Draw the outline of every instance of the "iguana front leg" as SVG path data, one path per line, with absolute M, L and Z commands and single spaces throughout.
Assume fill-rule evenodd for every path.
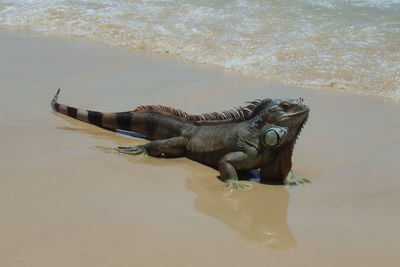
M 292 186 L 297 185 L 302 185 L 307 183 L 311 183 L 311 181 L 306 178 L 296 177 L 298 176 L 294 175 L 293 171 L 290 171 L 285 181 L 285 184 L 288 185 Z
M 120 146 L 117 148 L 115 150 L 121 153 L 131 154 L 135 155 L 142 154 L 147 154 L 151 156 L 160 157 L 175 157 L 184 156 L 187 139 L 181 136 L 182 137 L 176 137 L 168 139 L 152 141 L 144 145 L 134 146 Z
M 237 152 L 232 152 L 227 154 L 220 160 L 218 165 L 221 176 L 221 180 L 225 182 L 225 187 L 232 186 L 232 189 L 235 190 L 239 188 L 244 190 L 252 187 L 250 184 L 239 181 L 236 169 L 239 169 L 242 164 L 249 158 L 244 152 L 239 151 Z

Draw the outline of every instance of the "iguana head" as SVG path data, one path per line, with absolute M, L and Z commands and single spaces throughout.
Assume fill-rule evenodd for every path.
M 294 145 L 298 136 L 308 117 L 310 109 L 301 97 L 300 99 L 269 100 L 265 100 L 263 107 L 259 109 L 256 119 L 256 123 L 261 131 L 260 136 L 262 145 L 265 149 L 263 153 L 262 165 L 260 168 L 261 182 L 282 184 L 290 171 L 292 164 L 291 159 Z
M 298 99 L 277 99 L 266 102 L 264 107 L 258 114 L 259 120 L 261 120 L 261 133 L 263 137 L 264 145 L 271 148 L 280 146 L 287 143 L 294 143 L 300 132 L 308 117 L 310 109 L 301 97 Z

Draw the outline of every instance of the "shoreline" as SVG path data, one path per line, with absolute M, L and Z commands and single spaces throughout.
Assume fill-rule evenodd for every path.
M 264 266 L 268 264 L 280 266 L 396 266 L 400 216 L 396 211 L 400 201 L 398 175 L 400 168 L 397 163 L 400 149 L 400 104 L 378 98 L 345 94 L 331 90 L 319 90 L 272 84 L 208 66 L 191 64 L 176 58 L 130 50 L 110 48 L 90 42 L 4 30 L 0 27 L 0 50 L 4 58 L 0 63 L 0 71 L 4 75 L 1 86 L 0 113 L 1 146 L 0 207 L 3 218 L 0 222 L 0 264 L 10 266 L 156 266 L 241 266 L 245 265 Z M 218 179 L 216 170 L 184 158 L 168 159 L 122 155 L 112 152 L 110 148 L 124 144 L 139 144 L 147 141 L 116 134 L 51 112 L 50 99 L 61 86 L 60 103 L 101 111 L 122 111 L 146 104 L 161 104 L 180 108 L 191 113 L 226 110 L 257 98 L 303 97 L 311 107 L 310 117 L 294 149 L 293 169 L 296 174 L 312 180 L 310 185 L 292 187 L 263 185 L 252 182 L 254 189 L 244 192 L 226 192 Z
M 229 75 L 237 75 L 245 79 L 254 80 L 273 86 L 279 86 L 317 90 L 326 90 L 355 96 L 370 97 L 398 104 L 400 104 L 400 95 L 395 93 L 395 96 L 389 96 L 378 93 L 373 93 L 366 91 L 352 91 L 345 88 L 330 86 L 316 85 L 286 84 L 283 81 L 271 80 L 259 77 L 254 74 L 244 73 L 238 70 L 227 69 L 214 64 L 203 63 L 199 63 L 189 59 L 183 58 L 178 55 L 163 52 L 137 48 L 133 48 L 124 46 L 114 46 L 108 43 L 80 36 L 68 35 L 59 35 L 51 34 L 51 35 L 41 32 L 35 31 L 30 29 L 26 29 L 22 26 L 17 26 L 1 25 L 0 30 L 13 31 L 20 32 L 20 34 L 32 35 L 32 37 L 40 37 L 51 39 L 55 39 L 74 40 L 74 42 L 82 42 L 91 45 L 111 49 L 115 49 L 127 52 L 140 53 L 154 57 L 166 57 L 184 64 L 191 64 L 199 66 L 206 66 L 206 68 L 213 69 L 218 72 L 226 72 L 231 74 Z

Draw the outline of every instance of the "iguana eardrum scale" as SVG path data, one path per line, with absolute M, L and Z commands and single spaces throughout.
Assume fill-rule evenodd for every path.
M 105 128 L 114 130 L 119 129 L 143 134 L 152 141 L 144 145 L 129 147 L 122 146 L 115 149 L 121 153 L 134 154 L 147 154 L 157 157 L 185 157 L 219 169 L 221 180 L 235 188 L 244 188 L 250 186 L 238 180 L 237 171 L 256 169 L 260 168 L 261 182 L 277 184 L 284 184 L 292 165 L 291 159 L 294 146 L 302 128 L 307 120 L 310 109 L 302 98 L 298 99 L 268 99 L 251 101 L 245 106 L 222 112 L 216 112 L 198 115 L 192 115 L 177 109 L 158 105 L 140 106 L 131 111 L 121 112 L 104 112 L 92 111 L 59 104 L 57 100 L 60 90 L 58 90 L 52 101 L 52 107 L 56 111 L 76 119 Z M 305 183 L 306 179 L 291 179 L 291 183 Z

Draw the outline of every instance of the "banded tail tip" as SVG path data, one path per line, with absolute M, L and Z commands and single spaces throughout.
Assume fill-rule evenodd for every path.
M 58 97 L 61 90 L 60 88 L 59 88 L 56 93 L 51 102 L 51 105 L 54 111 L 59 111 L 59 104 L 57 102 Z

